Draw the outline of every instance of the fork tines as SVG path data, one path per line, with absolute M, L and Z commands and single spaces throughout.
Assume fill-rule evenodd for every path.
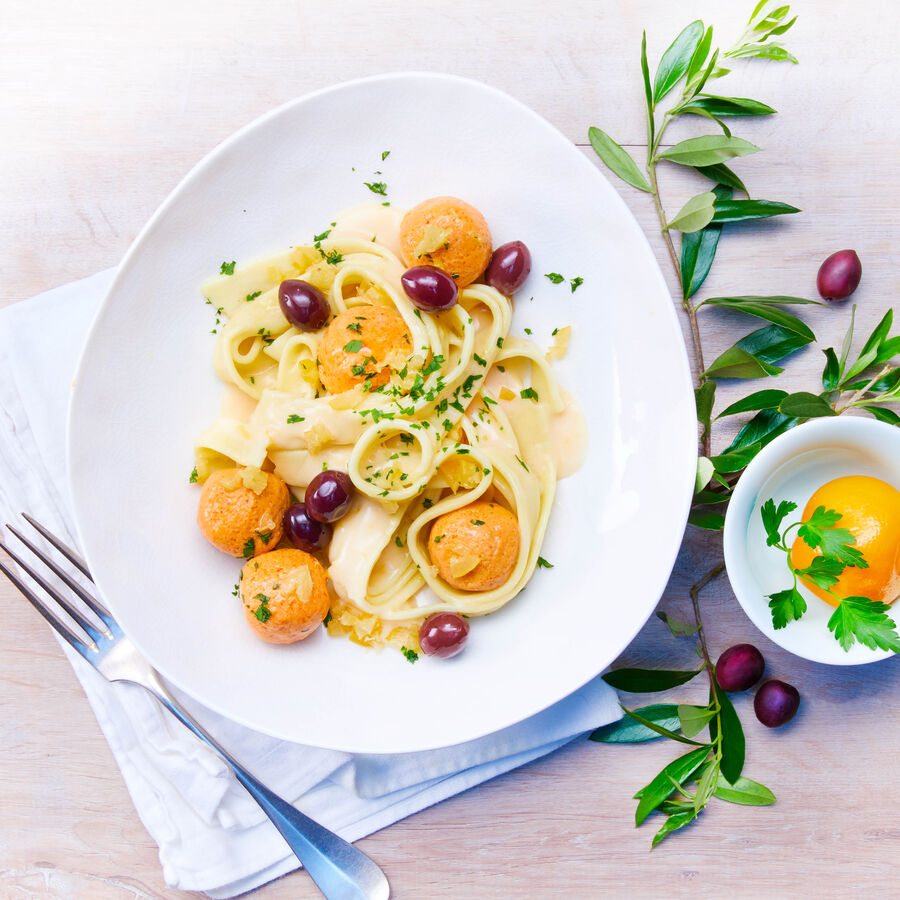
M 14 527 L 7 524 L 9 531 L 26 547 L 80 599 L 87 609 L 81 609 L 76 605 L 24 560 L 21 555 L 0 542 L 0 548 L 38 585 L 44 590 L 79 628 L 73 629 L 50 603 L 34 592 L 12 568 L 0 560 L 0 570 L 51 625 L 70 643 L 75 641 L 94 650 L 98 650 L 92 634 L 99 632 L 111 639 L 112 635 L 104 619 L 110 615 L 105 607 L 89 592 L 72 578 L 47 552 L 40 549 Z M 26 520 L 82 572 L 90 578 L 88 568 L 79 557 L 49 531 L 24 513 Z

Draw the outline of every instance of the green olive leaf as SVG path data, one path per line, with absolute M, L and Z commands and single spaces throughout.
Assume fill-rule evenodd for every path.
M 707 707 L 703 707 L 691 705 L 678 705 L 677 709 L 681 724 L 681 731 L 687 737 L 692 737 L 704 729 L 715 714 L 714 710 Z
M 763 200 L 729 200 L 716 201 L 715 211 L 712 221 L 721 224 L 751 221 L 800 212 L 798 208 L 782 202 Z
M 764 103 L 746 98 L 726 97 L 704 94 L 699 94 L 687 104 L 679 108 L 679 113 L 694 114 L 699 110 L 718 117 L 749 116 L 762 116 L 774 114 L 776 110 Z
M 688 200 L 673 220 L 666 225 L 666 229 L 676 229 L 687 234 L 699 231 L 709 224 L 713 217 L 715 210 L 716 195 L 711 191 L 696 195 Z
M 732 703 L 727 693 L 716 686 L 715 691 L 720 707 L 719 721 L 721 728 L 721 754 L 720 766 L 722 774 L 728 783 L 734 784 L 741 775 L 745 759 L 745 739 L 742 726 Z
M 704 374 L 709 378 L 734 378 L 747 379 L 763 377 L 782 373 L 782 369 L 765 362 L 756 356 L 737 346 L 733 346 L 724 352 L 711 363 Z
M 785 415 L 800 418 L 811 418 L 833 416 L 837 415 L 836 411 L 820 396 L 807 392 L 799 392 L 789 395 L 782 400 L 778 406 L 778 410 Z
M 715 470 L 713 465 L 707 457 L 699 456 L 695 484 L 695 496 L 703 491 L 703 490 L 709 483 Z
M 755 392 L 732 404 L 720 413 L 717 418 L 746 412 L 777 408 L 781 401 L 789 395 L 785 391 L 772 389 Z
M 696 171 L 711 180 L 717 183 L 745 193 L 749 198 L 749 193 L 740 178 L 727 166 L 723 163 L 707 166 L 695 166 Z
M 645 192 L 651 192 L 650 185 L 630 155 L 608 135 L 600 129 L 592 126 L 588 132 L 589 140 L 594 150 L 604 163 L 617 175 L 629 184 Z
M 900 415 L 889 409 L 877 406 L 864 404 L 859 407 L 865 410 L 878 420 L 891 425 L 900 425 Z
M 839 364 L 836 354 L 833 348 L 829 348 L 823 351 L 826 358 L 826 362 L 822 377 L 823 386 L 826 391 L 832 391 L 838 388 L 840 375 Z
M 758 806 L 770 805 L 776 802 L 776 797 L 770 789 L 763 785 L 744 777 L 739 778 L 731 785 L 723 778 L 719 776 L 714 793 L 714 796 L 725 801 L 741 805 Z
M 708 431 L 711 425 L 711 417 L 714 401 L 716 389 L 716 385 L 714 381 L 706 381 L 699 388 L 695 389 L 695 398 L 698 422 L 703 426 L 703 431 L 700 439 L 705 440 Z
M 762 410 L 747 422 L 738 433 L 730 446 L 723 452 L 724 456 L 746 447 L 756 445 L 760 448 L 798 423 L 797 419 L 783 414 L 777 410 Z
M 701 672 L 702 668 L 695 671 L 655 670 L 636 668 L 622 668 L 608 672 L 602 676 L 603 680 L 616 689 L 630 693 L 645 693 L 665 691 L 688 682 Z
M 713 32 L 711 25 L 706 31 L 702 39 L 698 42 L 697 47 L 689 63 L 685 74 L 686 82 L 689 86 L 696 76 L 700 73 L 701 69 L 706 61 L 711 47 Z
M 725 162 L 736 157 L 748 155 L 759 151 L 759 147 L 741 138 L 722 135 L 704 135 L 682 141 L 665 151 L 659 154 L 659 158 L 668 160 L 681 165 L 697 167 L 708 166 Z
M 732 309 L 770 322 L 804 337 L 810 342 L 815 340 L 815 335 L 808 326 L 795 316 L 781 309 L 769 297 L 768 302 L 759 302 L 753 298 L 745 297 L 718 297 L 705 299 L 697 308 L 710 305 Z
M 704 26 L 702 21 L 698 20 L 685 27 L 663 54 L 657 69 L 653 91 L 653 101 L 654 105 L 669 93 L 672 89 L 685 75 L 704 34 Z
M 642 717 L 640 713 L 628 709 L 620 705 L 621 708 L 626 716 L 633 719 L 638 723 L 661 736 L 682 743 L 697 746 L 709 746 L 707 745 L 690 739 L 677 733 L 677 731 L 669 729 L 657 723 Z
M 714 759 L 705 769 L 698 783 L 694 800 L 694 809 L 697 814 L 705 807 L 714 792 L 720 772 L 719 763 Z
M 747 466 L 763 446 L 758 442 L 741 447 L 710 458 L 717 472 L 726 474 L 739 471 Z
M 725 518 L 722 514 L 710 511 L 693 509 L 690 513 L 688 518 L 688 522 L 696 527 L 702 528 L 706 530 L 717 531 L 724 529 Z
M 697 815 L 695 809 L 691 809 L 683 812 L 676 812 L 669 815 L 663 824 L 653 837 L 651 844 L 651 849 L 655 847 L 670 834 L 684 827 L 694 821 Z
M 653 780 L 636 794 L 639 801 L 635 816 L 636 825 L 640 825 L 646 818 L 660 803 L 668 798 L 674 790 L 671 779 L 680 784 L 698 770 L 709 755 L 709 747 L 702 747 L 691 751 L 665 766 Z
M 647 114 L 648 134 L 649 143 L 652 145 L 655 137 L 655 122 L 653 112 L 653 95 L 650 80 L 646 48 L 646 31 L 642 33 L 641 56 L 641 67 L 645 93 Z
M 658 739 L 661 735 L 633 717 L 625 716 L 621 719 L 597 729 L 588 737 L 591 741 L 609 743 L 637 743 Z M 673 731 L 680 727 L 680 719 L 675 704 L 654 704 L 634 710 L 643 720 L 652 722 Z
M 810 343 L 809 338 L 775 325 L 770 325 L 744 336 L 735 346 L 745 350 L 764 362 L 774 365 L 792 353 Z

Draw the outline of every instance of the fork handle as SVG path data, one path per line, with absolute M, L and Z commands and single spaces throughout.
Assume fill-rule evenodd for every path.
M 388 881 L 382 870 L 366 855 L 345 840 L 302 813 L 264 785 L 248 772 L 195 721 L 173 698 L 157 676 L 153 680 L 152 692 L 184 725 L 219 754 L 231 768 L 237 778 L 271 820 L 321 891 L 328 900 L 388 900 L 390 893 Z

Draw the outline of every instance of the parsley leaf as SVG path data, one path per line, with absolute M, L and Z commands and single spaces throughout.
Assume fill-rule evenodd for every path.
M 379 195 L 386 196 L 387 185 L 383 182 L 372 182 L 374 183 L 364 182 L 365 186 L 372 192 Z
M 381 160 L 384 161 L 390 155 L 391 151 L 390 150 L 386 150 L 381 152 Z
M 828 590 L 834 587 L 846 566 L 839 560 L 833 557 L 815 556 L 808 567 L 804 569 L 796 569 L 795 573 L 806 582 L 814 584 L 819 587 Z
M 865 560 L 861 551 L 853 546 L 856 542 L 856 537 L 847 529 L 834 527 L 843 516 L 834 510 L 827 510 L 823 506 L 817 508 L 808 521 L 804 522 L 798 530 L 798 534 L 812 549 L 821 548 L 822 556 L 838 558 L 845 566 L 868 568 L 868 564 Z
M 251 302 L 261 295 L 261 291 L 256 291 L 246 295 L 245 298 L 245 302 Z
M 362 349 L 364 343 L 360 340 L 354 340 L 349 342 L 345 345 L 343 349 L 347 352 L 353 353 L 358 352 Z
M 550 273 L 546 273 L 545 277 L 555 284 L 560 284 L 565 280 L 563 275 L 558 273 L 552 272 Z
M 194 467 L 190 475 L 189 479 L 189 483 L 198 483 L 198 471 L 196 467 Z
M 773 499 L 769 498 L 762 506 L 761 513 L 763 524 L 767 534 L 767 546 L 772 546 L 780 543 L 780 526 L 788 514 L 797 508 L 797 504 L 791 501 L 783 500 L 776 507 Z
M 293 424 L 301 422 L 305 420 L 305 418 L 296 414 L 292 414 L 287 417 L 286 422 L 289 424 Z
M 419 655 L 417 652 L 404 646 L 401 649 L 402 654 L 403 654 L 409 663 L 413 664 L 418 661 Z
M 254 555 L 255 549 L 255 542 L 253 538 L 249 538 L 245 543 L 242 550 L 242 554 L 245 559 L 250 559 Z
M 900 652 L 900 640 L 894 623 L 887 614 L 889 607 L 880 601 L 872 601 L 864 597 L 847 597 L 842 600 L 828 622 L 828 629 L 832 631 L 844 650 L 848 651 L 853 644 L 858 642 L 872 649 L 878 648 Z
M 222 262 L 220 269 L 220 274 L 233 275 L 236 262 L 233 260 L 229 262 Z
M 571 279 L 570 280 L 571 292 L 574 293 L 583 283 L 584 279 L 581 277 L 576 277 Z
M 255 598 L 260 600 L 260 604 L 254 612 L 254 616 L 261 622 L 265 624 L 272 615 L 272 611 L 268 608 L 269 598 L 262 594 L 257 594 Z
M 532 399 L 537 402 L 539 399 L 538 393 L 531 387 L 523 389 L 520 393 L 521 399 Z
M 797 620 L 806 612 L 807 606 L 806 601 L 796 588 L 793 587 L 768 596 L 770 600 L 769 606 L 772 613 L 773 625 L 776 630 L 783 628 L 792 620 Z
M 555 567 L 545 559 L 539 555 L 537 562 L 537 568 L 545 568 L 549 569 Z

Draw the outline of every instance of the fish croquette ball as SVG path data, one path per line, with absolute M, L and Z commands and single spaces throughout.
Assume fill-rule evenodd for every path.
M 492 252 L 492 240 L 488 225 L 483 215 L 471 205 L 455 197 L 443 196 L 424 201 L 407 212 L 400 224 L 400 244 L 403 263 L 408 266 L 434 265 L 452 276 L 459 288 L 463 288 L 478 278 L 488 266 Z
M 336 317 L 326 328 L 318 348 L 319 377 L 322 383 L 331 394 L 343 393 L 362 383 L 368 384 L 370 390 L 379 387 L 388 381 L 390 374 L 389 357 L 405 360 L 412 352 L 409 330 L 401 315 L 393 308 L 371 305 L 353 306 Z
M 241 574 L 240 595 L 247 622 L 258 636 L 269 643 L 286 644 L 302 640 L 311 634 L 323 621 L 330 607 L 324 567 L 311 555 L 297 549 L 280 549 L 266 553 L 246 563 Z
M 232 556 L 249 558 L 276 547 L 283 535 L 282 519 L 291 501 L 288 489 L 284 481 L 276 475 L 252 469 L 229 468 L 213 472 L 202 486 L 198 508 L 197 520 L 201 532 L 213 546 Z
M 440 516 L 432 524 L 428 542 L 430 558 L 440 577 L 454 588 L 467 591 L 489 591 L 505 583 L 515 567 L 519 552 L 520 536 L 518 521 L 514 513 L 495 503 L 480 500 Z

